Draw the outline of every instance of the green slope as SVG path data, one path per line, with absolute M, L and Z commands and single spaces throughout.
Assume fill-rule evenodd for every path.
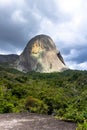
M 0 113 L 19 112 L 32 112 L 46 114 L 52 114 L 61 119 L 75 121 L 80 123 L 84 123 L 83 126 L 84 127 L 83 130 L 86 130 L 87 128 L 86 119 L 87 121 L 87 71 L 76 71 L 68 70 L 64 72 L 60 73 L 43 74 L 39 73 L 32 72 L 25 74 L 14 69 L 8 68 L 4 65 L 0 65 Z M 79 123 L 79 128 L 78 130 L 82 129 L 82 125 L 80 124 Z

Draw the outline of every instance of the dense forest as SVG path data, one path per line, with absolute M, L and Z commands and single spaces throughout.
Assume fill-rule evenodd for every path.
M 18 71 L 14 69 L 8 68 L 4 65 L 0 65 L 0 113 L 11 113 L 13 112 L 17 113 L 22 112 L 29 112 L 36 113 L 53 115 L 57 118 L 64 120 L 72 121 L 77 122 L 78 126 L 77 130 L 87 130 L 87 71 L 68 70 L 61 73 L 41 73 L 31 72 L 26 74 Z

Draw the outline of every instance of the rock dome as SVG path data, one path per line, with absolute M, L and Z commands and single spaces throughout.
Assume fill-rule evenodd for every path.
M 45 35 L 38 35 L 34 37 L 28 42 L 28 43 L 24 50 L 15 63 L 15 68 L 21 71 L 27 72 L 32 71 L 44 73 L 56 72 L 60 72 L 67 69 L 67 66 L 66 66 L 62 56 L 61 55 L 60 51 L 58 50 L 57 49 L 54 42 L 53 41 L 49 36 Z

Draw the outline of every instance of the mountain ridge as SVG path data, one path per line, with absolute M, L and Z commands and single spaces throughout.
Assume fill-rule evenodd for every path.
M 0 63 L 7 63 L 5 62 L 11 63 L 15 61 L 15 59 L 16 61 L 19 56 L 20 55 L 15 54 L 7 54 L 9 55 L 0 54 Z

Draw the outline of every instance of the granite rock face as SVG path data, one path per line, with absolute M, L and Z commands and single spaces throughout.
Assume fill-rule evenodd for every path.
M 45 35 L 39 35 L 37 36 L 36 36 L 30 40 L 22 53 L 16 61 L 15 64 L 15 68 L 21 71 L 26 72 L 32 71 L 44 73 L 56 72 L 60 72 L 64 70 L 68 69 L 67 66 L 66 66 L 62 56 L 61 55 L 60 51 L 56 49 L 56 47 L 53 41 L 49 36 Z

